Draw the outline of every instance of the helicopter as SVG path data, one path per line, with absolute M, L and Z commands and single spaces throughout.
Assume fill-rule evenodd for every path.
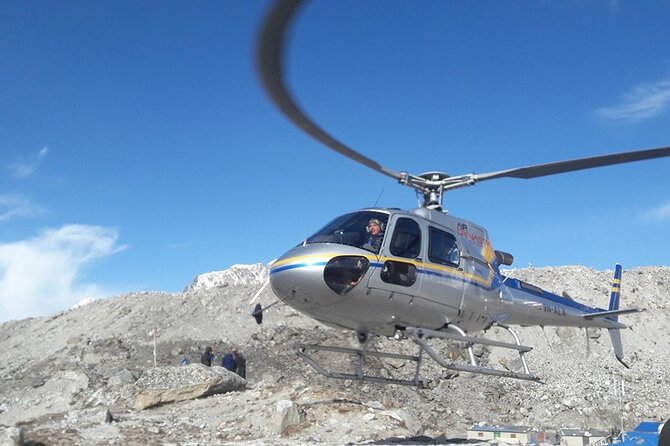
M 279 301 L 324 324 L 355 331 L 359 348 L 311 344 L 297 345 L 296 353 L 320 374 L 333 378 L 423 387 L 425 382 L 420 373 L 424 354 L 448 370 L 533 381 L 541 380 L 529 370 L 525 355 L 533 349 L 522 344 L 512 326 L 551 326 L 608 329 L 616 359 L 625 367 L 621 330 L 629 327 L 619 320 L 619 316 L 642 311 L 635 308 L 620 308 L 622 266 L 616 264 L 608 308 L 592 307 L 503 274 L 501 267 L 513 265 L 513 254 L 494 249 L 486 228 L 444 211 L 442 205 L 445 192 L 500 178 L 530 179 L 580 170 L 670 156 L 670 147 L 623 152 L 508 169 L 485 173 L 452 176 L 440 171 L 413 174 L 388 168 L 337 140 L 318 125 L 299 107 L 284 82 L 283 54 L 291 22 L 303 1 L 299 0 L 279 0 L 273 5 L 262 26 L 257 46 L 257 67 L 266 92 L 277 107 L 292 123 L 323 145 L 348 158 L 415 190 L 421 202 L 417 209 L 372 207 L 351 212 L 337 217 L 270 264 L 269 283 Z M 479 345 L 518 352 L 521 365 L 518 370 L 496 368 L 478 363 L 473 347 Z M 415 364 L 413 376 L 399 378 L 373 374 L 365 370 L 367 358 L 383 358 L 409 361 Z M 358 361 L 351 372 L 331 371 L 315 358 L 317 352 L 351 355 Z M 373 339 L 380 336 L 411 342 L 418 347 L 418 354 L 412 355 L 371 349 Z M 434 340 L 458 343 L 467 353 L 464 361 L 447 357 L 434 348 Z M 505 340 L 474 336 L 497 326 L 512 337 Z M 261 324 L 263 307 L 257 305 L 253 314 Z

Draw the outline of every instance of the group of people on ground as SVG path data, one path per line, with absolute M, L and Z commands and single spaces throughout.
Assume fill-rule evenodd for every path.
M 221 362 L 221 366 L 232 372 L 236 373 L 241 377 L 246 379 L 246 360 L 236 347 L 231 347 L 229 351 L 224 355 L 222 357 Z M 211 346 L 207 346 L 201 357 L 201 363 L 207 366 L 211 366 L 216 357 Z

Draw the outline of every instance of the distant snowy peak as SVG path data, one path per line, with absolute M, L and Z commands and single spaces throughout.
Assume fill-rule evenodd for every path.
M 195 277 L 191 283 L 185 290 L 185 292 L 202 290 L 217 287 L 227 286 L 231 285 L 236 286 L 263 285 L 267 281 L 269 269 L 260 263 L 249 265 L 234 265 L 223 271 L 215 271 L 202 274 Z
M 96 299 L 92 297 L 86 297 L 76 304 L 71 306 L 70 308 L 71 310 L 74 309 L 87 305 L 95 301 Z

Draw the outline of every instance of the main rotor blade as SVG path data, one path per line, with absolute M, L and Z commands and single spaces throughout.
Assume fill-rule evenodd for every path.
M 472 178 L 476 181 L 481 181 L 504 177 L 527 179 L 586 169 L 650 159 L 670 156 L 670 147 L 661 147 L 652 149 L 624 152 L 598 156 L 563 161 L 529 166 L 481 174 L 475 174 Z
M 295 13 L 303 0 L 278 0 L 268 15 L 262 29 L 257 50 L 257 66 L 265 89 L 277 107 L 298 127 L 318 141 L 324 144 L 333 150 L 376 171 L 399 180 L 404 179 L 406 175 L 384 167 L 345 145 L 330 135 L 322 129 L 309 117 L 300 108 L 289 92 L 284 82 L 283 56 L 286 37 L 286 32 Z

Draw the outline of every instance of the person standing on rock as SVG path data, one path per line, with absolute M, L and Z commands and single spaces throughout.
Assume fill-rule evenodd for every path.
M 223 356 L 222 360 L 221 365 L 229 371 L 236 372 L 237 366 L 238 352 L 236 348 L 231 348 L 229 352 Z
M 213 360 L 215 356 L 212 352 L 212 348 L 211 346 L 207 346 L 204 352 L 201 356 L 201 363 L 208 367 L 211 366 L 212 360 Z

